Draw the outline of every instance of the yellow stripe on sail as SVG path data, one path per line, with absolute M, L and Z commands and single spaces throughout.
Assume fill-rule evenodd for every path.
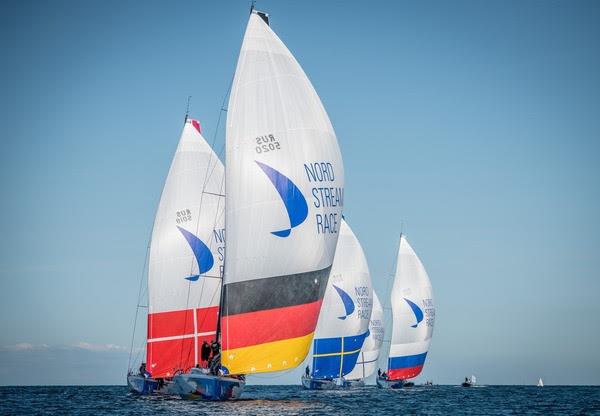
M 308 353 L 313 336 L 313 332 L 305 336 L 234 349 L 226 350 L 222 352 L 222 365 L 228 369 L 230 374 L 251 374 L 255 373 L 279 371 L 294 368 L 301 364 Z

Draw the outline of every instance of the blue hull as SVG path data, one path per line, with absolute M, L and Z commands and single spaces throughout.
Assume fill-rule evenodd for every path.
M 140 375 L 127 375 L 127 383 L 131 391 L 138 394 L 143 395 L 150 395 L 158 390 L 158 381 L 150 378 L 146 378 Z
M 216 376 L 197 372 L 191 372 L 193 373 L 181 374 L 174 377 L 175 390 L 182 398 L 192 400 L 196 399 L 209 400 L 217 400 L 215 401 L 237 399 L 240 397 L 245 385 L 245 381 L 231 377 Z

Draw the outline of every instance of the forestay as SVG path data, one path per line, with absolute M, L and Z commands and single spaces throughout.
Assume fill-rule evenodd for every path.
M 313 378 L 338 378 L 344 376 L 352 371 L 355 365 L 364 341 L 368 334 L 373 298 L 372 286 L 367 261 L 359 241 L 346 222 L 342 220 L 339 238 L 337 244 L 336 252 L 321 310 L 313 343 Z
M 368 335 L 365 340 L 355 366 L 353 370 L 345 377 L 350 380 L 364 379 L 374 374 L 378 366 L 378 361 L 381 347 L 384 337 L 384 332 L 383 309 L 381 304 L 375 291 L 373 291 L 373 303 Z
M 222 322 L 222 366 L 233 375 L 283 370 L 297 366 L 305 358 L 311 343 L 334 254 L 340 226 L 343 201 L 344 171 L 337 141 L 332 126 L 319 98 L 299 64 L 282 42 L 261 17 L 253 10 L 248 22 L 232 86 L 228 109 L 226 140 L 227 189 L 226 218 L 228 241 L 225 274 L 224 308 Z
M 215 339 L 225 241 L 224 224 L 224 167 L 201 134 L 200 124 L 195 120 L 187 119 L 165 183 L 154 223 L 150 250 L 148 284 L 149 303 L 147 345 L 147 367 L 154 378 L 173 376 L 174 371 L 179 369 L 186 370 L 199 362 L 198 351 L 202 341 Z
M 409 244 L 405 236 L 401 236 L 394 283 L 391 294 L 392 314 L 392 332 L 390 353 L 388 363 L 388 376 L 390 380 L 407 379 L 416 377 L 422 370 L 429 347 L 433 332 L 435 317 L 435 309 L 431 283 L 424 267 L 420 260 Z

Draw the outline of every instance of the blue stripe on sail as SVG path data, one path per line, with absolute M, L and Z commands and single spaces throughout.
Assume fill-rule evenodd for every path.
M 315 378 L 334 378 L 339 377 L 340 367 L 341 355 L 334 355 L 336 356 L 317 357 L 313 357 L 313 367 L 312 376 Z
M 313 346 L 313 377 L 318 378 L 336 378 L 347 374 L 351 372 L 355 366 L 361 349 L 368 332 L 356 336 L 348 337 L 328 338 L 314 339 Z
M 313 354 L 324 354 L 339 353 L 341 350 L 341 344 L 342 338 L 326 338 L 316 339 L 315 337 L 313 344 Z
M 389 357 L 388 362 L 388 369 L 398 369 L 415 367 L 424 365 L 425 360 L 427 352 L 415 355 L 396 357 Z
M 290 223 L 290 228 L 271 232 L 278 237 L 286 237 L 290 235 L 291 229 L 299 225 L 304 222 L 308 215 L 308 206 L 305 198 L 298 187 L 287 177 L 275 169 L 261 162 L 255 161 L 267 176 L 279 194 L 286 209 Z

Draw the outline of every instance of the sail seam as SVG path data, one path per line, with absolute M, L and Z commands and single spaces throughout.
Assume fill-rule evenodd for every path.
M 186 339 L 194 337 L 198 337 L 212 335 L 216 333 L 216 331 L 211 331 L 207 332 L 202 332 L 198 333 L 181 335 L 173 336 L 163 337 L 148 339 L 147 341 L 148 343 L 157 342 L 168 341 L 173 340 Z

